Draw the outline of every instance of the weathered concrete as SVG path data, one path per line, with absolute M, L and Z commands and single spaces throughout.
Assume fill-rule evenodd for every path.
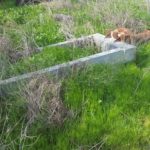
M 111 46 L 115 47 L 119 47 L 121 46 L 123 48 L 118 48 L 108 51 L 107 51 L 93 55 L 69 62 L 47 68 L 37 71 L 21 75 L 4 80 L 1 80 L 0 82 L 0 86 L 12 83 L 17 82 L 21 80 L 30 79 L 37 76 L 47 74 L 58 75 L 62 75 L 68 71 L 68 70 L 76 68 L 79 68 L 86 65 L 93 64 L 98 64 L 103 63 L 107 64 L 124 63 L 131 61 L 133 61 L 135 58 L 136 50 L 135 46 L 125 44 L 121 43 L 115 43 L 115 44 Z
M 71 46 L 79 47 L 95 45 L 99 50 L 100 48 L 102 52 L 97 54 L 82 58 L 66 63 L 65 63 L 47 68 L 37 71 L 21 75 L 4 80 L 0 80 L 0 86 L 5 85 L 12 83 L 15 83 L 19 81 L 24 81 L 24 80 L 33 78 L 40 75 L 51 74 L 57 76 L 63 76 L 64 74 L 68 74 L 70 70 L 83 67 L 83 66 L 91 64 L 98 64 L 103 63 L 108 64 L 108 63 L 112 64 L 117 63 L 125 63 L 134 60 L 136 55 L 136 48 L 135 46 L 124 43 L 118 42 L 114 42 L 114 40 L 110 38 L 105 38 L 105 36 L 98 33 L 97 34 L 91 35 L 89 36 L 76 39 L 73 39 L 68 41 L 50 45 L 46 46 L 47 47 L 62 46 L 66 47 Z M 43 47 L 39 49 L 42 51 L 44 47 Z
M 97 49 L 101 49 L 101 46 L 102 44 L 105 40 L 105 36 L 101 34 L 97 33 L 89 36 L 86 36 L 79 38 L 72 39 L 67 41 L 54 44 L 53 44 L 43 47 L 38 48 L 39 51 L 41 51 L 45 48 L 50 47 L 59 47 L 57 46 L 64 47 L 76 47 L 80 48 L 85 47 L 90 47 L 88 46 L 92 47 L 96 47 Z
M 97 33 L 89 36 L 86 36 L 79 38 L 72 39 L 67 41 L 54 44 L 53 44 L 43 47 L 38 48 L 39 51 L 41 51 L 45 48 L 50 47 L 80 47 L 78 48 L 86 47 L 84 48 L 91 46 L 89 47 L 94 47 L 98 49 L 98 50 L 103 52 L 106 51 L 111 50 L 115 48 L 127 48 L 128 44 L 123 43 L 119 42 L 114 42 L 114 39 L 112 38 L 105 38 L 105 36 L 101 34 Z

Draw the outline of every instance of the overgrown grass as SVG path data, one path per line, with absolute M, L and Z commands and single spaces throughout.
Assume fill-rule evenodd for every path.
M 79 58 L 91 55 L 97 52 L 97 50 L 92 48 L 70 48 L 64 47 L 66 48 L 56 47 L 52 47 L 50 48 L 45 48 L 43 51 L 28 58 L 26 58 L 14 64 L 9 67 L 8 66 L 6 71 L 5 69 L 5 76 L 4 74 L 3 78 L 14 76 L 20 74 L 26 73 L 38 70 L 43 69 L 47 67 L 53 66 L 58 64 L 63 63 L 74 60 L 78 58 Z
M 63 40 L 63 34 L 62 36 L 59 32 L 59 26 L 57 22 L 55 21 L 54 20 L 51 14 L 42 7 L 38 5 L 36 6 L 26 6 L 19 8 L 10 8 L 5 10 L 1 10 L 0 13 L 0 25 L 4 26 L 1 34 L 5 34 L 7 33 L 10 38 L 15 42 L 15 46 L 18 46 L 20 41 L 21 41 L 21 37 L 26 36 L 26 37 L 30 43 L 35 44 L 39 46 L 44 46 L 49 44 L 58 42 Z M 19 41 L 17 44 L 16 41 Z
M 137 50 L 137 65 L 140 67 L 145 68 L 143 67 L 149 68 L 150 64 L 150 44 L 146 44 L 139 46 Z
M 150 99 L 149 92 L 150 76 L 149 72 L 142 71 L 133 64 L 125 66 L 94 66 L 82 71 L 68 79 L 64 81 L 63 85 L 64 91 L 62 97 L 66 106 L 73 111 L 73 118 L 66 121 L 62 127 L 48 126 L 39 120 L 36 121 L 28 130 L 27 135 L 34 135 L 38 137 L 38 141 L 30 149 L 39 149 L 43 148 L 48 149 L 50 144 L 52 149 L 81 149 L 79 148 L 89 149 L 96 145 L 96 148 L 102 147 L 102 149 L 148 149 L 150 143 L 149 138 L 150 132 L 149 128 L 150 124 L 150 118 L 149 103 Z M 21 116 L 26 116 L 26 105 L 22 99 L 22 97 L 10 97 L 11 105 L 6 106 L 8 107 L 2 111 L 7 112 L 7 116 L 11 116 L 8 122 L 10 126 L 15 123 Z M 11 140 L 14 134 L 18 138 L 20 131 L 24 129 L 19 126 L 8 136 Z M 32 143 L 35 141 L 34 137 L 31 141 L 26 138 L 24 145 Z M 16 148 L 19 142 L 16 138 Z M 15 118 L 11 119 L 13 115 Z M 23 110 L 23 112 L 17 112 Z
M 49 111 L 41 107 L 36 119 L 30 126 L 27 117 L 28 106 L 26 99 L 22 93 L 25 86 L 17 88 L 13 86 L 9 89 L 0 87 L 0 140 L 0 147 L 3 149 L 55 149 L 61 150 L 80 149 L 126 150 L 149 150 L 150 146 L 150 96 L 149 92 L 150 88 L 150 44 L 145 44 L 138 47 L 137 52 L 137 60 L 131 64 L 112 66 L 104 65 L 90 66 L 73 74 L 67 79 L 60 81 L 62 84 L 60 97 L 64 104 L 71 113 L 70 117 L 67 117 L 62 125 L 51 125 L 46 122 L 47 116 L 42 116 Z M 14 50 L 23 51 L 25 42 L 29 46 L 44 46 L 51 43 L 54 43 L 65 40 L 65 36 L 61 30 L 61 24 L 55 21 L 52 15 L 56 13 L 63 13 L 73 16 L 72 34 L 76 36 L 86 35 L 97 32 L 104 33 L 107 28 L 114 28 L 120 26 L 129 27 L 136 31 L 139 31 L 149 27 L 149 16 L 146 11 L 144 1 L 133 1 L 109 0 L 104 3 L 100 1 L 82 1 L 62 2 L 61 5 L 56 3 L 51 6 L 48 4 L 25 6 L 17 8 L 13 5 L 12 1 L 8 1 L 4 6 L 0 6 L 0 23 L 1 27 L 0 32 L 2 36 L 10 37 Z M 41 53 L 33 55 L 19 61 L 12 65 L 5 57 L 1 57 L 0 62 L 1 71 L 0 72 L 3 78 L 18 74 L 32 71 L 71 60 L 94 53 L 95 51 L 88 49 L 48 48 Z M 41 99 L 42 102 L 52 99 L 47 92 Z M 33 90 L 38 89 L 37 97 L 41 89 L 44 84 L 40 83 L 41 87 L 36 86 L 29 90 Z M 31 101 L 33 96 L 31 91 Z

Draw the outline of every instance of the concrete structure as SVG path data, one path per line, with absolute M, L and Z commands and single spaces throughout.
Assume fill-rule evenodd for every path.
M 64 47 L 71 47 L 69 48 L 74 47 L 82 48 L 85 47 L 95 47 L 100 50 L 103 51 L 105 51 L 109 49 L 110 51 L 110 47 L 106 47 L 109 46 L 107 45 L 114 42 L 114 40 L 113 39 L 109 39 L 109 38 L 106 40 L 105 36 L 101 34 L 97 33 L 89 36 L 84 36 L 80 38 L 78 38 L 72 39 L 67 41 L 54 44 L 53 44 L 43 47 L 38 48 L 39 51 L 41 51 L 45 48 L 50 47 L 59 47 L 57 46 Z
M 96 41 L 98 46 L 101 47 L 103 52 L 99 53 L 86 57 L 81 58 L 67 63 L 65 63 L 47 68 L 37 71 L 21 75 L 4 80 L 0 80 L 0 86 L 8 84 L 13 83 L 24 80 L 30 79 L 36 77 L 40 75 L 51 74 L 57 76 L 63 76 L 67 74 L 74 69 L 83 67 L 87 65 L 94 64 L 107 64 L 124 63 L 129 62 L 134 60 L 136 55 L 136 48 L 135 46 L 119 42 L 112 42 L 112 40 L 110 39 L 106 39 L 103 35 L 97 34 L 94 36 L 95 40 Z M 64 42 L 54 45 L 56 46 L 60 46 L 73 43 L 73 40 L 69 42 Z

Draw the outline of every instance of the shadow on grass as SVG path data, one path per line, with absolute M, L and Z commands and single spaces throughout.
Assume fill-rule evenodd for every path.
M 0 2 L 0 9 L 6 9 L 16 7 L 15 4 L 15 0 L 8 0 Z
M 137 57 L 136 62 L 137 66 L 142 68 L 147 67 L 149 67 L 150 61 L 150 44 L 149 43 L 145 43 L 147 44 L 144 44 L 138 47 L 137 52 Z

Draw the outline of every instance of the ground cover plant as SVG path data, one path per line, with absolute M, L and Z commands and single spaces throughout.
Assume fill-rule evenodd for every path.
M 150 146 L 150 93 L 150 44 L 146 43 L 137 47 L 137 57 L 135 61 L 129 64 L 107 65 L 100 65 L 88 66 L 84 69 L 73 72 L 69 78 L 62 79 L 54 78 L 47 76 L 36 78 L 16 86 L 4 87 L 0 87 L 0 148 L 5 149 L 49 149 L 58 149 L 62 150 L 79 149 L 88 149 L 95 150 L 99 149 L 106 150 L 149 150 Z M 50 3 L 42 3 L 38 5 L 27 5 L 19 7 L 15 7 L 13 1 L 4 2 L 0 7 L 0 42 L 1 46 L 0 51 L 0 78 L 5 78 L 17 74 L 38 69 L 84 56 L 96 52 L 89 49 L 67 49 L 60 48 L 46 49 L 41 53 L 35 53 L 35 49 L 48 44 L 55 43 L 71 38 L 98 32 L 105 33 L 106 29 L 123 26 L 131 28 L 134 32 L 150 28 L 150 16 L 147 12 L 145 1 L 132 0 L 128 1 L 115 0 L 99 1 L 74 1 L 63 1 L 54 1 Z M 55 20 L 54 14 L 64 14 L 74 18 L 66 22 Z
M 52 47 L 50 48 L 46 48 L 41 52 L 37 54 L 34 54 L 34 55 L 17 62 L 9 67 L 5 70 L 5 75 L 3 72 L 3 78 L 7 78 L 13 76 L 25 73 L 27 73 L 38 70 L 43 69 L 47 67 L 53 66 L 58 64 L 63 63 L 77 59 L 83 57 L 91 55 L 97 52 L 97 50 L 93 48 L 70 48 L 64 47 L 66 48 L 56 47 Z
M 148 149 L 150 143 L 149 138 L 149 99 L 150 101 L 149 92 L 149 85 L 150 79 L 148 70 L 141 71 L 134 63 L 126 66 L 117 66 L 117 68 L 113 66 L 95 66 L 78 73 L 62 83 L 63 93 L 60 98 L 62 99 L 65 106 L 71 115 L 67 116 L 63 125 L 55 124 L 50 124 L 47 122 L 48 118 L 48 108 L 44 105 L 40 104 L 38 108 L 42 111 L 35 110 L 31 107 L 34 111 L 39 112 L 35 115 L 37 116 L 31 127 L 24 122 L 28 118 L 27 115 L 28 102 L 23 95 L 15 93 L 8 96 L 9 100 L 4 98 L 1 102 L 1 106 L 5 106 L 2 112 L 5 114 L 5 117 L 9 116 L 4 126 L 2 137 L 3 146 L 12 146 L 16 147 L 21 144 L 24 149 L 26 149 L 30 143 L 35 144 L 29 148 L 32 149 L 40 149 L 43 147 L 48 150 L 51 144 L 51 149 L 89 149 L 93 147 L 107 149 Z M 48 94 L 44 93 L 41 98 L 41 103 L 48 102 L 54 100 Z M 33 89 L 37 88 L 37 92 L 42 91 L 40 85 L 44 84 L 45 80 L 38 85 L 34 85 L 32 80 Z M 16 122 L 19 118 L 24 120 L 14 128 L 13 131 L 9 131 L 10 128 L 14 126 Z M 5 102 L 11 101 L 11 105 L 6 106 Z M 6 130 L 8 130 L 9 137 L 5 135 Z M 34 98 L 32 94 L 28 100 Z M 23 136 L 22 142 L 19 136 Z M 34 97 L 38 96 L 36 91 Z M 14 141 L 12 136 L 16 137 Z M 20 131 L 24 135 L 20 135 Z M 35 135 L 35 137 L 31 136 Z

